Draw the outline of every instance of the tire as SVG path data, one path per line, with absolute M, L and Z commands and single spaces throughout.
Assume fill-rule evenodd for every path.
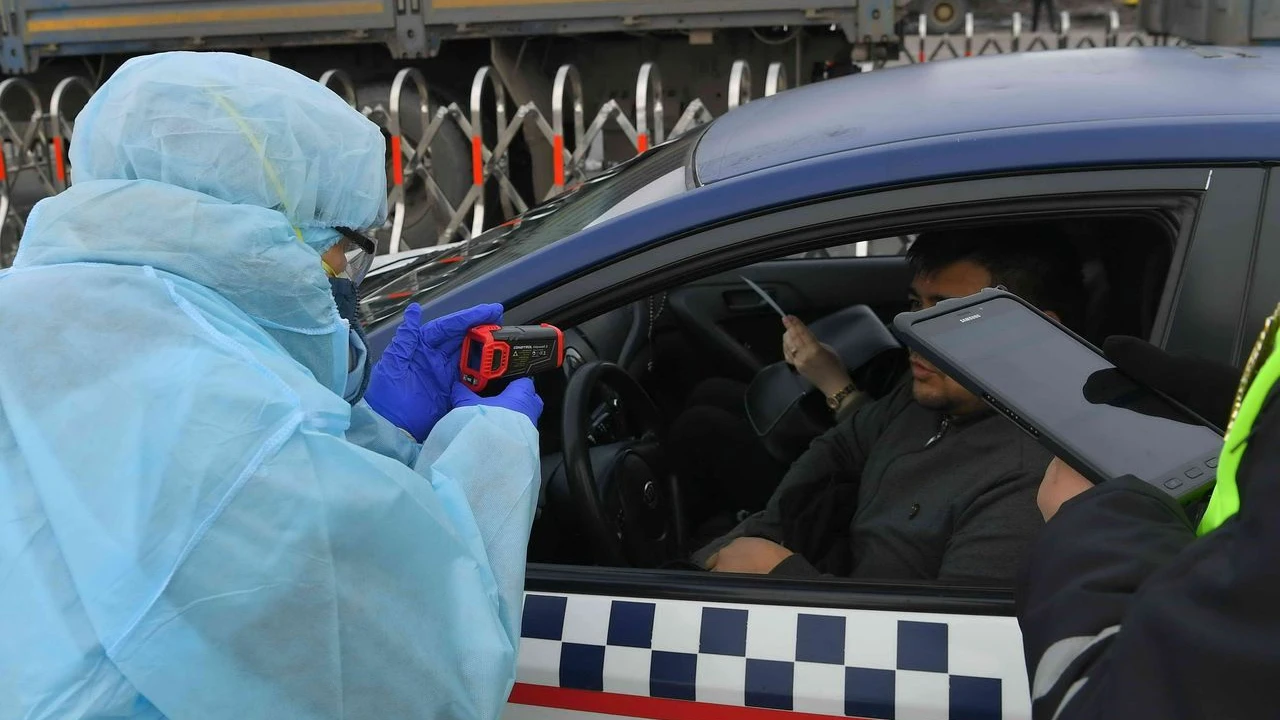
M 953 34 L 963 32 L 965 23 L 965 16 L 971 7 L 969 0 L 921 0 L 918 11 L 926 16 L 928 33 L 932 35 Z
M 446 120 L 441 126 L 428 149 L 432 176 L 451 205 L 458 207 L 470 186 L 471 160 L 469 140 L 454 122 Z M 405 173 L 406 210 L 402 241 L 407 248 L 415 249 L 460 239 L 457 235 L 446 239 L 440 238 L 450 221 L 450 211 L 426 192 L 425 181 L 415 174 Z M 363 84 L 357 91 L 357 106 L 386 128 L 391 81 Z M 408 145 L 415 146 L 419 142 L 425 129 L 422 121 L 416 114 L 406 110 L 402 115 L 402 130 Z M 431 90 L 430 107 L 433 113 L 440 107 L 448 105 L 451 101 Z M 389 251 L 390 230 L 379 234 L 379 254 Z M 416 94 L 406 90 L 405 101 L 410 107 L 416 105 Z M 388 191 L 392 185 L 388 176 Z

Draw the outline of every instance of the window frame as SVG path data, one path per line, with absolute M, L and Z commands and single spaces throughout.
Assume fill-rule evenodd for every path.
M 1183 282 L 1193 270 L 1189 250 L 1210 204 L 1218 216 L 1223 212 L 1221 193 L 1240 191 L 1239 182 L 1209 191 L 1213 170 L 1207 167 L 1167 167 L 1044 173 L 1036 175 L 989 177 L 879 190 L 845 197 L 826 198 L 674 237 L 521 301 L 508 310 L 509 322 L 544 321 L 565 327 L 667 288 L 735 267 L 821 246 L 836 237 L 891 233 L 894 228 L 1000 217 L 1015 221 L 1050 215 L 1162 210 L 1178 214 L 1177 237 L 1151 340 L 1161 346 L 1171 329 Z M 759 578 L 673 571 L 531 563 L 527 574 L 526 591 L 603 594 L 627 597 L 1009 616 L 1013 614 L 1013 590 L 920 583 L 855 581 L 847 579 L 800 580 L 772 578 L 762 583 Z
M 1250 352 L 1266 318 L 1275 312 L 1280 300 L 1280 224 L 1280 174 L 1280 168 L 1269 168 L 1262 189 L 1263 205 L 1258 224 L 1258 230 L 1251 252 L 1251 273 L 1247 288 L 1247 304 L 1241 319 L 1233 365 L 1238 367 L 1243 365 Z
M 1151 208 L 1149 198 L 1179 196 L 1202 199 L 1211 168 L 1161 168 L 1060 172 L 1037 175 L 990 177 L 884 189 L 835 198 L 824 198 L 708 228 L 694 229 L 598 267 L 512 305 L 506 312 L 516 322 L 546 321 L 566 328 L 615 307 L 714 272 L 823 246 L 834 236 L 889 234 L 897 227 L 950 222 L 993 215 L 1033 217 L 1038 214 L 1061 214 L 1072 206 L 1082 212 L 1094 211 L 1101 203 L 1114 210 Z M 1162 342 L 1167 328 L 1168 296 L 1153 329 L 1153 342 Z M 1189 226 L 1182 226 L 1173 265 L 1182 268 Z

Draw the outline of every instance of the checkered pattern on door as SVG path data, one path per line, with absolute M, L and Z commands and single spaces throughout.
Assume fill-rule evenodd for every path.
M 991 652 L 976 647 L 954 648 L 953 629 L 967 621 L 1012 623 L 1011 619 L 761 606 L 708 605 L 673 601 L 646 601 L 598 596 L 528 594 L 524 606 L 519 682 L 537 685 L 728 705 L 891 720 L 907 720 L 918 717 L 996 720 L 1010 716 L 1006 711 L 1011 688 L 1005 687 L 1008 664 L 990 656 L 998 650 L 999 639 L 962 627 L 964 643 L 985 642 Z M 1017 684 L 1025 694 L 1025 674 Z M 1020 654 L 1013 669 L 1022 672 Z

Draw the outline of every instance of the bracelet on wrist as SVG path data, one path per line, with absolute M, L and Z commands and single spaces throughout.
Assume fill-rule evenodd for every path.
M 851 382 L 840 390 L 833 394 L 827 397 L 827 405 L 833 412 L 838 410 L 845 399 L 856 391 L 855 384 Z

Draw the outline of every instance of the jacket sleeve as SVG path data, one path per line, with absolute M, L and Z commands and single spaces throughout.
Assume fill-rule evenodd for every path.
M 158 575 L 153 597 L 125 623 L 107 651 L 118 668 L 167 717 L 297 718 L 301 720 L 359 717 L 497 719 L 514 682 L 525 555 L 539 478 L 536 431 L 526 417 L 498 408 L 466 408 L 451 412 L 434 428 L 412 469 L 396 460 L 361 449 L 327 432 L 282 426 L 267 444 L 271 452 L 217 503 L 186 542 L 187 549 L 170 571 Z
M 791 466 L 764 509 L 743 520 L 735 529 L 693 554 L 693 562 L 702 565 L 717 551 L 739 537 L 760 537 L 785 545 L 783 507 L 794 507 L 797 501 L 820 490 L 836 474 L 845 482 L 858 483 L 872 443 L 882 431 L 890 416 L 889 397 L 879 401 L 863 404 L 852 418 L 841 422 L 814 440 L 807 451 Z
M 1124 631 L 1126 641 L 1141 632 L 1125 618 L 1132 612 L 1147 615 L 1160 609 L 1144 605 L 1137 599 L 1144 584 L 1196 540 L 1192 526 L 1175 502 L 1135 478 L 1122 478 L 1103 484 L 1064 503 L 1036 544 L 1019 586 L 1018 609 L 1032 690 L 1033 718 L 1105 717 L 1111 711 L 1097 704 L 1102 686 L 1133 681 L 1115 677 L 1114 658 L 1120 633 Z
M 1103 484 L 1070 500 L 1046 526 L 1019 588 L 1019 613 L 1031 681 L 1035 719 L 1155 717 L 1264 717 L 1275 713 L 1266 691 L 1280 674 L 1280 627 L 1275 610 L 1280 604 L 1280 588 L 1274 561 L 1280 549 L 1280 482 L 1280 411 L 1273 405 L 1259 417 L 1237 478 L 1242 494 L 1242 510 L 1209 535 L 1197 539 L 1190 521 L 1173 499 L 1134 478 L 1124 478 Z

